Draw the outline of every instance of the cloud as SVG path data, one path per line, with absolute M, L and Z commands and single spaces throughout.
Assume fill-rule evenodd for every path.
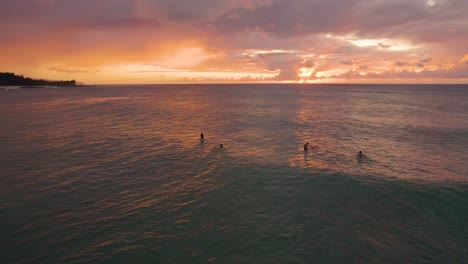
M 312 60 L 306 60 L 302 62 L 302 66 L 307 68 L 311 68 L 314 67 L 315 64 L 314 63 Z
M 217 72 L 232 76 L 250 76 L 255 80 L 259 79 L 256 74 L 276 74 L 277 80 L 298 80 L 304 78 L 314 79 L 318 76 L 340 76 L 344 79 L 388 77 L 401 78 L 412 76 L 443 78 L 447 76 L 463 76 L 464 63 L 468 62 L 466 47 L 468 41 L 467 18 L 468 0 L 399 0 L 393 1 L 371 0 L 296 0 L 292 2 L 288 0 L 133 0 L 79 0 L 2 0 L 0 4 L 0 59 L 0 68 L 40 74 L 45 70 L 57 75 L 79 74 L 90 76 L 99 74 L 91 69 L 99 69 L 103 75 L 106 69 L 131 69 L 130 72 L 148 72 L 144 65 L 169 69 L 194 78 L 193 74 Z M 136 70 L 132 65 L 139 65 Z
M 392 44 L 390 44 L 378 43 L 378 47 L 379 46 L 382 48 L 388 48 L 392 47 Z
M 347 65 L 351 65 L 354 63 L 351 61 L 340 60 L 342 64 Z
M 427 59 L 422 59 L 418 61 L 420 62 L 415 63 L 415 66 L 420 68 L 424 68 L 426 63 L 431 62 L 432 60 L 432 58 L 425 58 Z
M 63 73 L 67 73 L 71 74 L 76 73 L 94 73 L 98 72 L 98 70 L 92 69 L 74 69 L 61 67 L 57 67 L 53 66 L 54 67 L 49 67 L 48 70 Z
M 459 63 L 468 63 L 468 54 L 465 54 L 463 58 L 461 59 L 460 59 Z
M 395 64 L 397 66 L 401 66 L 399 67 L 404 66 L 405 66 L 409 64 L 408 62 L 400 61 L 396 61 Z
M 359 0 L 353 1 L 331 0 L 319 0 L 315 1 L 297 0 L 293 4 L 286 0 L 274 0 L 270 5 L 258 7 L 254 9 L 242 8 L 233 9 L 218 18 L 212 25 L 222 31 L 237 33 L 249 31 L 259 31 L 278 36 L 287 37 L 332 32 L 344 34 L 353 33 L 364 37 L 377 36 L 405 37 L 416 41 L 429 39 L 443 41 L 448 36 L 453 36 L 461 33 L 466 37 L 467 33 L 465 29 L 467 19 L 463 10 L 468 9 L 468 2 L 460 0 L 448 1 L 428 9 L 425 1 L 412 1 L 408 0 L 392 1 L 373 1 Z M 435 26 L 439 28 L 441 24 L 452 31 L 442 31 L 443 35 L 437 38 L 431 28 Z M 380 44 L 384 46 L 389 46 L 385 43 Z
M 427 63 L 432 61 L 432 58 L 425 58 L 427 59 L 423 59 L 418 62 L 420 63 Z
M 277 75 L 275 79 L 280 81 L 289 80 L 297 80 L 298 78 L 298 71 L 296 67 L 292 66 L 288 67 L 285 67 L 281 69 L 280 68 L 280 73 Z
M 388 80 L 397 79 L 461 79 L 468 79 L 468 60 L 467 62 L 459 63 L 447 68 L 441 67 L 437 69 L 425 69 L 421 71 L 414 71 L 405 69 L 403 70 L 391 70 L 380 72 L 369 72 L 365 74 L 361 73 L 357 71 L 348 71 L 344 73 L 335 75 L 327 76 L 327 78 L 336 79 L 358 79 L 362 80 L 367 79 L 384 79 Z M 416 66 L 419 67 L 420 63 L 416 64 Z

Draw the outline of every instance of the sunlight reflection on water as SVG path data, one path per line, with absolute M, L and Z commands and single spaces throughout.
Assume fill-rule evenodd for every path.
M 467 150 L 466 90 L 449 87 L 446 93 L 413 87 L 309 86 L 281 85 L 175 86 L 100 87 L 73 89 L 17 90 L 0 94 L 1 131 L 3 155 L 0 208 L 5 222 L 3 229 L 12 262 L 75 262 L 109 260 L 131 262 L 204 262 L 214 258 L 226 262 L 311 262 L 318 256 L 330 262 L 343 262 L 368 256 L 383 263 L 392 257 L 395 248 L 402 252 L 402 258 L 395 257 L 395 263 L 407 260 L 405 252 L 416 252 L 422 256 L 429 248 L 436 253 L 437 260 L 448 258 L 459 260 L 466 256 L 461 229 L 465 223 L 467 170 L 465 162 Z M 367 161 L 357 161 L 355 155 L 360 149 L 371 158 Z M 302 145 L 307 142 L 320 148 L 303 153 Z M 335 249 L 341 252 L 334 259 L 323 253 Z M 391 250 L 375 243 L 384 236 Z M 439 240 L 453 245 L 450 249 L 438 244 Z M 212 149 L 220 144 L 224 144 L 225 150 Z M 199 141 L 201 131 L 205 136 L 204 144 Z

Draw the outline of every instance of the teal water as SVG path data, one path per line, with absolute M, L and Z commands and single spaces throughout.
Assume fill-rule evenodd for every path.
M 145 86 L 100 86 L 92 87 L 0 90 L 0 138 L 1 160 L 0 175 L 1 263 L 377 263 L 468 263 L 468 86 L 458 85 L 149 85 Z M 306 141 L 321 148 L 304 154 L 301 147 Z M 361 161 L 354 158 L 360 149 L 371 159 Z M 221 143 L 227 148 L 222 151 L 212 149 Z M 203 131 L 206 141 L 200 144 L 199 135 Z

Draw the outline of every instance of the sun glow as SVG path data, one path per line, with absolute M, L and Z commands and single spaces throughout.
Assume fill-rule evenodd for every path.
M 465 54 L 463 58 L 458 62 L 460 63 L 467 63 L 468 61 L 468 54 Z
M 315 69 L 313 68 L 308 68 L 304 67 L 299 69 L 300 73 L 298 76 L 302 78 L 309 78 L 315 71 Z
M 165 67 L 179 68 L 184 67 L 190 67 L 195 66 L 208 59 L 216 57 L 214 56 L 216 55 L 207 53 L 203 48 L 197 47 L 188 47 L 184 48 L 181 48 L 175 51 L 174 53 L 166 55 L 166 56 L 160 59 L 156 59 L 153 64 L 161 65 Z

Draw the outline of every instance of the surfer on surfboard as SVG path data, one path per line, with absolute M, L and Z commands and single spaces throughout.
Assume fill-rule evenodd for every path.
M 310 147 L 309 146 L 309 142 L 307 142 L 303 145 L 304 149 L 304 152 L 308 152 L 308 150 L 315 150 L 319 148 L 319 145 L 314 145 Z
M 202 132 L 200 135 L 200 141 L 203 142 L 204 142 L 204 135 Z

